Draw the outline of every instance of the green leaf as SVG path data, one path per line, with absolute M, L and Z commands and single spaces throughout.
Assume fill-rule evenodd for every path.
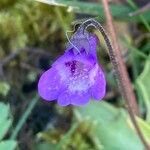
M 12 140 L 8 140 L 0 142 L 0 150 L 14 150 L 16 148 L 17 144 L 17 142 Z
M 6 96 L 8 93 L 10 89 L 10 85 L 5 82 L 0 82 L 0 94 L 4 96 Z
M 12 121 L 9 115 L 10 111 L 9 113 L 10 109 L 9 106 L 3 103 L 0 103 L 0 116 L 1 114 L 0 119 L 0 140 L 3 138 L 11 125 Z
M 141 15 L 140 13 L 139 18 L 141 21 L 142 23 L 143 21 L 143 24 L 147 29 L 150 33 L 150 26 L 148 22 L 142 14 Z M 127 2 L 134 10 L 138 10 L 138 8 L 134 2 L 133 0 L 127 0 Z
M 83 13 L 92 15 L 96 15 L 99 16 L 99 19 L 102 20 L 104 19 L 103 5 L 101 3 L 83 2 L 79 1 L 63 0 L 37 0 L 37 1 L 51 5 L 53 5 L 67 7 L 69 11 L 70 10 L 74 12 L 80 13 L 84 14 Z M 130 17 L 128 14 L 132 12 L 133 12 L 133 10 L 130 6 L 124 5 L 115 4 L 111 4 L 110 7 L 112 14 L 115 19 L 124 20 L 137 21 L 141 21 L 139 17 L 140 16 L 136 16 Z M 144 19 L 150 20 L 150 15 L 147 13 L 146 12 L 143 16 L 146 18 Z
M 90 119 L 92 122 L 97 121 L 97 126 L 95 132 L 95 137 L 97 137 L 100 141 L 103 146 L 104 146 L 104 150 L 131 150 L 129 149 L 143 150 L 144 148 L 141 142 L 137 136 L 135 132 L 131 126 L 128 122 L 128 116 L 123 109 L 118 109 L 105 102 L 100 102 L 100 103 L 92 101 L 93 102 L 83 108 L 82 107 L 78 108 L 76 108 L 76 110 L 82 119 L 85 118 L 90 118 Z
M 146 122 L 140 118 L 137 118 L 138 124 L 141 130 L 144 135 L 144 136 L 149 143 L 150 143 L 150 125 Z
M 57 149 L 56 145 L 53 144 L 49 142 L 41 142 L 39 143 L 35 146 L 35 149 L 38 150 L 57 150 Z
M 145 64 L 144 70 L 143 71 L 138 78 L 137 77 L 136 83 L 138 87 L 138 90 L 142 96 L 145 103 L 145 105 L 147 109 L 147 118 L 146 118 L 149 123 L 150 121 L 150 81 L 149 77 L 150 73 L 150 59 L 147 59 L 146 63 Z

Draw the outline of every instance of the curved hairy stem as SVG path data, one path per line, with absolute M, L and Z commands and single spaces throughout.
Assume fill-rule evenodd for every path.
M 113 67 L 115 71 L 115 76 L 117 80 L 119 87 L 121 93 L 124 99 L 126 100 L 127 108 L 128 111 L 132 122 L 139 137 L 145 146 L 146 149 L 149 149 L 149 146 L 144 138 L 142 133 L 139 128 L 134 115 L 139 115 L 138 108 L 135 97 L 131 83 L 129 79 L 125 65 L 121 56 L 121 53 L 119 52 L 119 48 L 115 49 L 113 47 L 111 44 L 110 39 L 109 39 L 107 34 L 105 30 L 100 23 L 96 21 L 93 19 L 89 19 L 82 23 L 80 27 L 78 28 L 81 28 L 85 30 L 90 26 L 94 26 L 95 28 L 99 30 L 102 35 L 104 39 L 106 44 L 109 51 L 109 56 L 112 63 Z

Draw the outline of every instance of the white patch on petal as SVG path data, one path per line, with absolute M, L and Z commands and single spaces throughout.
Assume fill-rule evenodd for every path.
M 68 88 L 69 91 L 74 93 L 75 92 L 81 92 L 87 91 L 94 83 L 95 85 L 95 78 L 98 72 L 99 67 L 98 64 L 94 65 L 93 68 L 90 66 L 88 66 L 88 65 L 78 61 L 73 61 L 68 63 L 71 63 L 68 66 L 64 64 L 61 64 L 58 71 L 60 75 L 62 83 L 63 82 L 65 83 Z
M 71 74 L 70 73 L 69 67 L 68 69 L 64 64 L 60 64 L 59 68 L 57 68 L 58 71 L 61 78 L 60 80 L 63 82 L 63 81 L 68 80 L 68 79 Z
M 96 64 L 93 69 L 89 72 L 89 79 L 93 85 L 95 82 L 95 78 L 98 72 L 98 67 L 99 69 L 98 64 Z
M 89 76 L 84 76 L 80 77 L 80 75 L 77 79 L 77 77 L 75 78 L 71 77 L 73 78 L 70 78 L 70 82 L 68 88 L 71 92 L 84 91 L 85 91 L 90 87 L 90 83 L 88 77 Z

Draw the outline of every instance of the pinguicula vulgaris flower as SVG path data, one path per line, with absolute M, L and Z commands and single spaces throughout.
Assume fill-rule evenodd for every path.
M 48 101 L 58 100 L 57 101 L 60 106 L 66 106 L 70 104 L 78 106 L 83 105 L 88 103 L 90 99 L 99 100 L 100 100 L 105 96 L 106 86 L 106 82 L 104 73 L 98 63 L 96 52 L 96 48 L 98 43 L 98 39 L 96 35 L 89 32 L 85 30 L 80 26 L 80 27 L 70 40 L 66 50 L 64 54 L 57 59 L 52 65 L 50 69 L 43 73 L 41 77 L 40 78 L 38 85 L 38 91 L 40 96 L 44 99 Z

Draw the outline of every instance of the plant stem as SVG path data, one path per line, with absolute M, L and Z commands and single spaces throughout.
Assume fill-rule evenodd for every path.
M 119 82 L 120 82 L 119 84 L 121 88 L 123 97 L 125 98 L 127 105 L 127 109 L 129 113 L 131 119 L 137 133 L 139 137 L 143 143 L 146 149 L 149 150 L 150 148 L 141 131 L 136 121 L 134 114 L 139 114 L 137 105 L 136 100 L 131 83 L 129 79 L 126 67 L 121 56 L 120 48 L 118 42 L 117 43 L 117 38 L 113 24 L 112 17 L 109 7 L 108 0 L 102 0 L 103 6 L 104 6 L 104 10 L 106 17 L 107 24 L 109 28 L 109 32 L 110 32 L 112 38 L 112 42 L 114 49 L 111 47 L 114 58 L 112 59 L 114 59 L 112 63 L 113 63 L 116 72 L 118 76 Z
M 133 108 L 132 103 L 130 103 L 132 99 L 132 94 L 131 94 L 133 91 L 130 80 L 129 79 L 126 68 L 119 68 L 121 67 L 119 66 L 123 64 L 120 64 L 120 60 L 122 61 L 122 59 L 120 59 L 119 60 L 117 56 L 116 58 L 116 53 L 117 53 L 113 48 L 106 32 L 102 26 L 101 24 L 96 21 L 92 19 L 90 19 L 82 23 L 80 27 L 83 31 L 87 29 L 87 27 L 92 26 L 93 26 L 99 30 L 103 37 L 105 41 L 109 51 L 109 56 L 114 68 L 116 75 L 119 87 L 122 95 L 126 101 L 127 105 L 127 109 L 130 116 L 132 122 L 139 137 L 143 143 L 146 149 L 149 150 L 150 150 L 150 149 L 149 145 L 148 145 L 146 140 L 145 140 L 143 135 L 137 123 L 134 115 L 135 111 Z M 124 70 L 122 72 L 122 69 L 126 69 Z M 125 70 L 127 72 L 124 74 Z M 121 58 L 121 56 L 119 57 Z M 125 67 L 125 63 L 124 66 Z M 128 92 L 129 90 L 129 94 Z M 121 62 L 122 63 L 124 62 Z
M 133 113 L 137 115 L 139 115 L 138 105 L 137 104 L 135 96 L 127 71 L 125 64 L 121 55 L 121 53 L 119 45 L 117 40 L 116 35 L 112 21 L 112 19 L 108 4 L 107 0 L 102 0 L 106 17 L 107 24 L 109 28 L 109 33 L 111 34 L 112 44 L 114 48 L 111 53 L 112 53 L 112 62 L 115 66 L 115 70 L 120 83 L 119 83 L 122 93 L 123 96 L 127 101 L 133 110 Z
M 138 105 L 137 105 L 135 97 L 131 83 L 129 79 L 125 65 L 123 61 L 123 59 L 120 52 L 119 47 L 114 47 L 117 49 L 113 49 L 113 48 L 106 32 L 100 23 L 99 23 L 93 19 L 90 19 L 86 21 L 82 23 L 83 24 L 79 27 L 82 28 L 83 32 L 90 26 L 93 26 L 98 29 L 103 36 L 104 39 L 108 48 L 109 52 L 109 56 L 114 68 L 116 74 L 117 80 L 119 85 L 120 91 L 122 95 L 129 103 L 129 104 L 133 110 L 133 113 L 137 115 L 139 114 Z
M 18 122 L 16 126 L 11 135 L 10 139 L 14 139 L 12 140 L 16 139 L 17 136 L 19 132 L 23 126 L 30 114 L 33 109 L 37 103 L 37 102 L 39 98 L 37 95 L 36 97 L 32 99 L 32 100 L 28 105 L 28 106 L 26 110 L 19 121 Z

